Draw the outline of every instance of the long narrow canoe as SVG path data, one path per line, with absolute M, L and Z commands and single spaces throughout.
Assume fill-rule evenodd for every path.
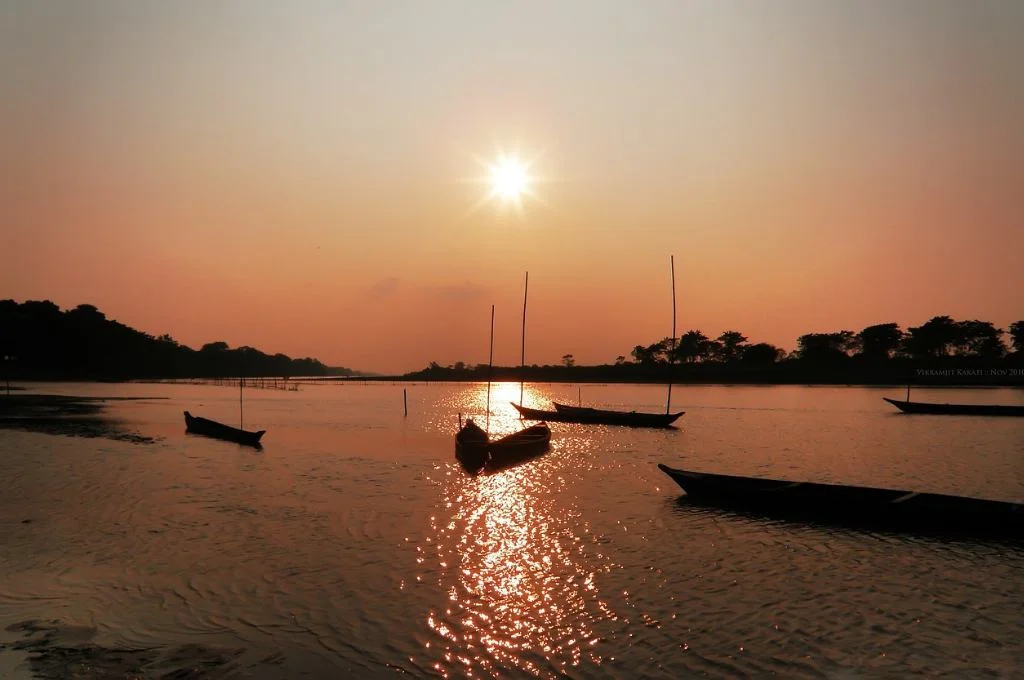
M 260 439 L 265 434 L 265 430 L 255 431 L 249 431 L 236 428 L 205 418 L 193 416 L 186 410 L 184 414 L 187 432 L 255 447 L 261 447 Z
M 528 408 L 514 403 L 512 404 L 523 417 L 529 419 L 556 422 L 568 422 L 572 423 L 616 425 L 635 427 L 668 427 L 685 412 L 681 412 L 666 414 L 603 410 L 584 407 L 568 407 L 556 404 L 556 410 L 550 411 Z
M 472 419 L 468 419 L 456 436 L 456 457 L 462 463 L 466 470 L 472 473 L 492 472 L 543 453 L 550 447 L 551 432 L 546 423 L 539 423 L 496 440 L 489 440 L 487 433 L 477 425 Z
M 905 528 L 926 527 L 948 530 L 965 530 L 977 534 L 1004 533 L 1024 538 L 1024 503 L 1018 503 L 930 493 L 919 493 L 902 490 L 832 484 L 789 481 L 687 471 L 659 464 L 659 468 L 674 480 L 686 493 L 687 497 L 707 505 L 772 513 L 814 520 L 838 520 L 861 524 L 883 524 Z
M 900 411 L 910 414 L 962 415 L 997 416 L 1013 416 L 1024 417 L 1024 405 L 957 404 L 948 404 L 910 401 L 906 400 L 896 400 L 883 397 L 883 400 L 897 407 Z

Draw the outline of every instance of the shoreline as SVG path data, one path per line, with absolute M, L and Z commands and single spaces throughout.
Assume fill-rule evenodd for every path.
M 147 399 L 161 399 L 165 397 L 99 397 L 38 394 L 22 394 L 0 395 L 0 429 L 13 429 L 48 434 L 94 438 L 103 438 L 134 443 L 153 443 L 155 439 L 126 429 L 105 414 L 105 402 Z

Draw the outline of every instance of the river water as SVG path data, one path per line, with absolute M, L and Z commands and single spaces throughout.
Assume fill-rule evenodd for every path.
M 1024 547 L 772 521 L 689 507 L 657 463 L 703 471 L 882 486 L 1024 502 L 1024 419 L 904 416 L 880 399 L 903 390 L 842 387 L 674 387 L 673 410 L 686 410 L 677 430 L 645 430 L 552 423 L 552 450 L 542 458 L 490 476 L 468 477 L 454 459 L 453 443 L 459 412 L 484 421 L 485 384 L 306 384 L 298 391 L 248 389 L 244 401 L 245 428 L 267 430 L 262 451 L 186 434 L 181 411 L 238 424 L 238 388 L 207 385 L 32 385 L 27 392 L 154 398 L 109 403 L 106 413 L 123 427 L 156 441 L 144 443 L 0 429 L 0 628 L 26 621 L 53 621 L 63 641 L 108 650 L 179 650 L 178 666 L 197 673 L 178 677 L 286 678 L 305 677 L 574 677 L 578 678 L 785 677 L 1024 677 Z M 550 400 L 636 410 L 664 410 L 663 386 L 610 385 L 526 385 L 525 404 L 545 408 Z M 920 400 L 1024 403 L 1021 390 L 918 390 Z M 509 402 L 519 400 L 519 384 L 491 386 L 492 435 L 521 427 Z M 0 677 L 25 678 L 44 671 L 11 645 L 21 633 L 11 630 L 0 653 Z M 221 650 L 220 662 L 204 664 L 199 650 Z

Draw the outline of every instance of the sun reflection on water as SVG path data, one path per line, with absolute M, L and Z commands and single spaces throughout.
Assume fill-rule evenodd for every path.
M 488 426 L 492 438 L 497 438 L 519 430 L 533 421 L 525 423 L 511 404 L 520 402 L 520 384 L 516 382 L 495 382 L 490 385 L 490 406 L 488 415 L 487 383 L 473 383 L 454 395 L 447 406 L 452 409 L 453 414 L 450 420 L 444 419 L 442 423 L 442 429 L 453 431 L 457 428 L 455 413 L 460 413 L 464 417 L 471 417 L 482 427 Z M 537 388 L 527 384 L 522 388 L 522 398 L 525 405 L 530 408 L 551 409 L 551 401 Z
M 474 479 L 453 473 L 445 480 L 446 505 L 451 511 L 450 517 L 431 517 L 431 548 L 436 548 L 440 577 L 438 583 L 448 602 L 428 614 L 426 625 L 439 640 L 425 643 L 429 655 L 435 658 L 433 669 L 446 677 L 456 670 L 459 676 L 492 675 L 511 668 L 540 677 L 552 677 L 584 662 L 602 663 L 597 646 L 601 639 L 594 625 L 618 619 L 599 591 L 594 579 L 614 566 L 587 553 L 595 538 L 572 504 L 564 501 L 566 483 L 550 463 L 537 463 Z

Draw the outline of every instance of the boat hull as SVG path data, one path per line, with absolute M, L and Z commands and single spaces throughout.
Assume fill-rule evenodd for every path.
M 948 495 L 869 487 L 777 480 L 686 471 L 659 464 L 659 468 L 675 481 L 686 493 L 687 497 L 701 504 L 809 520 L 837 521 L 855 524 L 884 525 L 896 528 L 927 528 L 984 535 L 1007 533 L 1015 538 L 1024 538 L 1024 504 Z
M 898 400 L 883 397 L 883 400 L 897 407 L 900 411 L 910 414 L 955 415 L 994 416 L 1009 416 L 1024 417 L 1024 405 L 953 404 L 947 404 Z
M 550 411 L 529 408 L 513 403 L 513 407 L 525 418 L 543 421 L 627 426 L 632 427 L 650 427 L 661 428 L 670 427 L 684 412 L 665 414 L 659 414 L 602 410 L 583 407 L 574 407 L 556 404 L 556 410 Z
M 186 410 L 184 413 L 187 432 L 236 443 L 256 447 L 261 447 L 260 440 L 266 431 L 248 431 L 225 425 L 219 422 L 200 417 L 193 416 Z
M 551 431 L 545 423 L 540 423 L 493 441 L 489 441 L 485 432 L 469 420 L 456 436 L 456 457 L 468 472 L 475 473 L 496 471 L 533 458 L 546 452 L 550 446 Z

